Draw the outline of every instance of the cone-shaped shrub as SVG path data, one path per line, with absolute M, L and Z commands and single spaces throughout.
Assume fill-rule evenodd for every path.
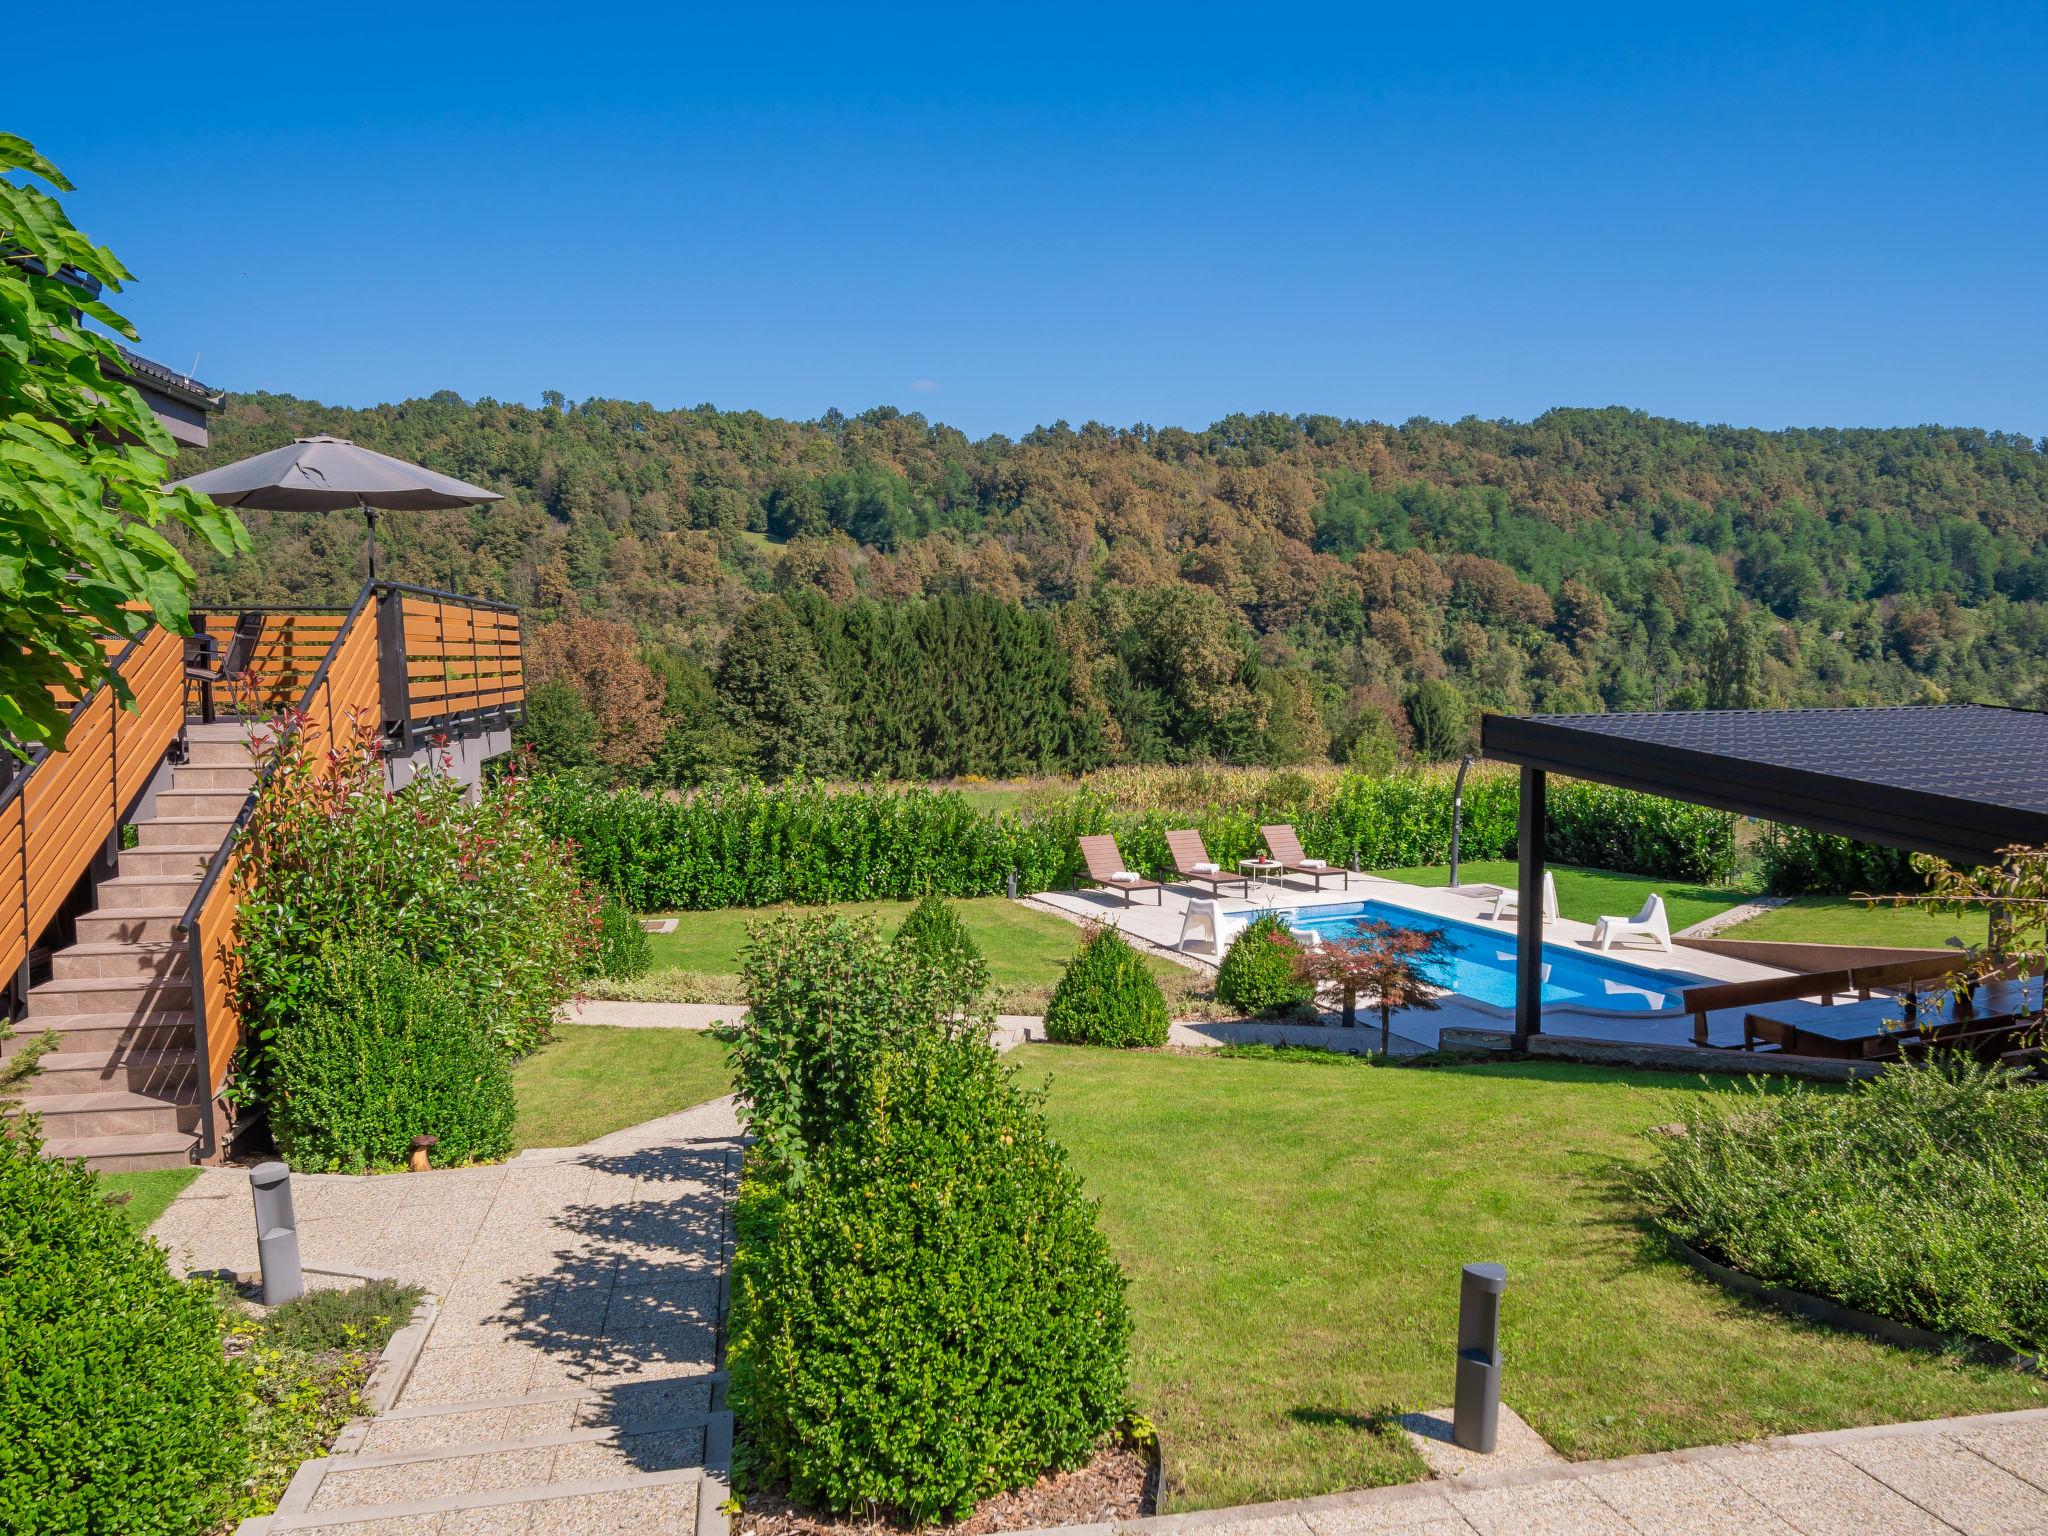
M 1113 926 L 1094 927 L 1064 971 L 1047 1008 L 1045 1023 L 1048 1038 L 1060 1043 L 1139 1047 L 1161 1047 L 1167 1042 L 1169 1018 L 1163 994 L 1139 955 Z
M 1253 1015 L 1280 1012 L 1313 999 L 1313 987 L 1297 975 L 1296 950 L 1283 919 L 1268 913 L 1247 926 L 1232 943 L 1220 966 L 1215 987 L 1216 998 L 1225 1005 Z
M 1129 1321 L 1122 1274 L 1095 1222 L 1095 1211 L 1037 1110 L 980 1034 L 925 1032 L 898 1039 L 876 1059 L 863 1104 L 813 1155 L 801 1184 L 776 1180 L 768 1164 L 754 1164 L 741 1199 L 732 1313 L 731 1400 L 739 1428 L 743 1488 L 785 1484 L 797 1502 L 835 1513 L 891 1518 L 909 1527 L 967 1517 L 980 1499 L 1085 1461 L 1126 1410 Z
M 955 908 L 937 893 L 924 895 L 893 936 L 895 946 L 922 955 L 935 969 L 952 980 L 961 1008 L 968 1007 L 986 991 L 990 980 L 987 963 Z

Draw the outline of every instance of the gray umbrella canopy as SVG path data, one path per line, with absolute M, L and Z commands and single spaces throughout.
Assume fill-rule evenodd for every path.
M 502 500 L 497 493 L 387 455 L 362 448 L 347 440 L 324 435 L 295 440 L 293 444 L 175 482 L 179 486 L 207 495 L 219 505 L 278 511 L 321 511 L 354 508 L 418 511 L 443 509 Z
M 329 435 L 320 435 L 175 482 L 224 506 L 288 512 L 313 512 L 361 508 L 368 522 L 369 576 L 377 579 L 376 516 L 377 510 L 422 511 L 446 509 L 503 500 L 500 494 Z

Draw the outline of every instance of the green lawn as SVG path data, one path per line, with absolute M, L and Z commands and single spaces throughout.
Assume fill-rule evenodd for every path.
M 130 1197 L 119 1208 L 133 1230 L 140 1232 L 148 1228 L 184 1188 L 198 1176 L 197 1167 L 179 1167 L 169 1169 L 103 1173 L 99 1176 L 100 1188 L 109 1195 L 126 1195 Z
M 1725 887 L 1686 885 L 1650 877 L 1552 864 L 1563 917 L 1591 924 L 1603 915 L 1634 915 L 1651 891 L 1663 895 L 1673 932 L 1708 918 L 1744 900 L 1745 893 Z M 1513 888 L 1518 878 L 1517 864 L 1507 860 L 1461 861 L 1460 878 L 1462 884 L 1494 884 Z M 1419 886 L 1445 886 L 1448 881 L 1448 865 L 1376 871 L 1384 877 Z
M 1082 932 L 1076 925 L 1042 910 L 995 897 L 954 900 L 953 905 L 988 962 L 997 1001 L 1007 1009 L 1037 1012 L 1078 945 Z M 682 971 L 698 981 L 736 974 L 749 928 L 781 912 L 812 914 L 822 912 L 876 919 L 885 933 L 892 933 L 915 904 L 902 900 L 806 907 L 680 912 L 675 933 L 649 936 L 657 971 Z M 1182 1002 L 1201 979 L 1195 972 L 1148 954 L 1145 961 L 1168 989 L 1170 1001 Z M 726 996 L 709 996 L 702 1001 L 726 1001 Z M 644 995 L 644 989 L 636 984 L 633 995 Z
M 558 1025 L 557 1038 L 513 1067 L 517 1112 L 514 1148 L 575 1146 L 602 1135 L 723 1096 L 730 1091 L 722 1046 L 703 1031 Z
M 1803 896 L 1725 931 L 1720 937 L 1735 939 L 1939 948 L 1953 935 L 1981 944 L 1987 936 L 1988 917 L 1966 918 L 1930 914 L 1918 908 L 1894 908 L 1873 906 L 1834 896 Z
M 1424 1469 L 1384 1416 L 1449 1404 L 1460 1264 L 1495 1259 L 1509 1271 L 1503 1326 L 1504 1399 L 1569 1458 L 1598 1458 L 1796 1431 L 2048 1405 L 2048 1382 L 1836 1334 L 1735 1300 L 1671 1258 L 1647 1229 L 1625 1183 L 1646 1127 L 1675 1119 L 1688 1096 L 1730 1089 L 1692 1079 L 1551 1064 L 1409 1069 L 1030 1047 L 1018 1056 L 1028 1082 L 1050 1074 L 1047 1116 L 1093 1195 L 1131 1281 L 1135 1402 L 1161 1429 L 1173 1509 L 1212 1507 L 1412 1479 Z

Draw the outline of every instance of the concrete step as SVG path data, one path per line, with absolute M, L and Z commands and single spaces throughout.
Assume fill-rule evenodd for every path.
M 156 817 L 170 820 L 191 819 L 231 819 L 239 814 L 247 798 L 247 788 L 226 790 L 174 788 L 158 792 L 156 799 Z
M 195 719 L 188 720 L 185 731 L 188 744 L 214 744 L 227 743 L 245 746 L 252 734 L 267 730 L 267 725 L 261 721 L 247 721 L 237 718 L 222 718 L 211 724 Z
M 184 911 L 183 905 L 167 905 L 161 907 L 89 912 L 75 918 L 78 943 L 92 945 L 183 942 L 176 930 Z
M 134 1171 L 188 1166 L 194 1162 L 198 1136 L 180 1131 L 86 1136 L 52 1134 L 51 1126 L 44 1124 L 43 1155 L 54 1158 L 84 1158 L 90 1168 L 103 1172 Z
M 123 877 L 150 876 L 185 878 L 201 876 L 220 845 L 216 842 L 178 846 L 139 847 L 122 850 L 118 857 L 118 876 Z
M 0 1041 L 0 1060 L 16 1054 L 47 1031 L 57 1033 L 59 1040 L 56 1050 L 73 1053 L 92 1053 L 124 1050 L 165 1051 L 194 1048 L 194 1018 L 190 1012 L 164 1011 L 139 1014 L 86 1012 L 66 1015 L 46 1015 L 18 1021 L 13 1036 Z
M 41 1056 L 25 1089 L 30 1100 L 39 1094 L 91 1092 L 105 1088 L 158 1097 L 188 1086 L 194 1078 L 194 1049 L 188 1035 L 184 1050 L 149 1050 L 122 1048 L 80 1051 L 55 1050 Z
M 31 1076 L 24 1085 L 17 1109 L 40 1116 L 46 1137 L 82 1137 L 147 1133 L 195 1133 L 199 1127 L 201 1108 L 196 1084 L 189 1082 L 180 1088 L 167 1089 L 162 1095 L 148 1095 L 112 1088 L 75 1092 L 39 1092 L 38 1078 Z
M 184 975 L 189 968 L 190 946 L 167 939 L 142 941 L 80 942 L 51 954 L 52 980 L 128 977 L 167 977 Z
M 182 912 L 198 888 L 200 875 L 195 874 L 181 877 L 154 875 L 121 875 L 100 882 L 95 890 L 96 910 L 102 914 L 167 908 L 175 906 Z
M 252 763 L 237 764 L 185 765 L 174 768 L 173 792 L 201 791 L 238 793 L 245 796 L 255 783 L 256 769 Z
M 565 1387 L 491 1399 L 398 1406 L 371 1422 L 350 1428 L 336 1443 L 336 1454 L 384 1455 L 474 1444 L 508 1438 L 604 1427 L 635 1433 L 657 1424 L 706 1418 L 721 1402 L 714 1395 L 727 1379 L 723 1370 L 630 1384 L 612 1388 Z
M 283 1517 L 329 1515 L 380 1506 L 400 1505 L 516 1490 L 529 1500 L 566 1485 L 586 1486 L 601 1480 L 640 1480 L 656 1474 L 700 1471 L 704 1465 L 709 1417 L 703 1415 L 628 1430 L 603 1425 L 406 1452 L 334 1456 L 305 1464 L 278 1508 Z M 694 1492 L 692 1479 L 675 1488 L 679 1497 Z M 679 1506 L 694 1514 L 694 1500 Z
M 217 849 L 234 825 L 234 813 L 223 816 L 175 816 L 167 814 L 160 805 L 156 817 L 135 823 L 138 849 L 181 848 L 205 845 Z
M 159 1013 L 189 1013 L 191 989 L 184 978 L 117 977 L 49 981 L 33 988 L 28 992 L 26 1016 L 33 1024 L 19 1027 L 43 1028 L 46 1021 L 66 1015 L 115 1013 L 131 1017 Z
M 238 736 L 230 739 L 205 739 L 192 737 L 188 727 L 188 746 L 186 767 L 197 768 L 223 767 L 228 768 L 254 768 L 256 758 L 246 742 Z

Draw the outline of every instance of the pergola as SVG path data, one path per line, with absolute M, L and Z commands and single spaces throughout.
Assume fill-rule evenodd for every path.
M 1546 776 L 1554 773 L 1936 856 L 1964 866 L 1991 863 L 2009 844 L 2048 844 L 2048 714 L 1990 705 L 1926 706 L 1483 717 L 1482 753 L 1521 768 L 1518 834 L 1519 883 L 1515 1040 L 1520 1046 L 1541 1029 L 1542 872 L 1546 837 Z

